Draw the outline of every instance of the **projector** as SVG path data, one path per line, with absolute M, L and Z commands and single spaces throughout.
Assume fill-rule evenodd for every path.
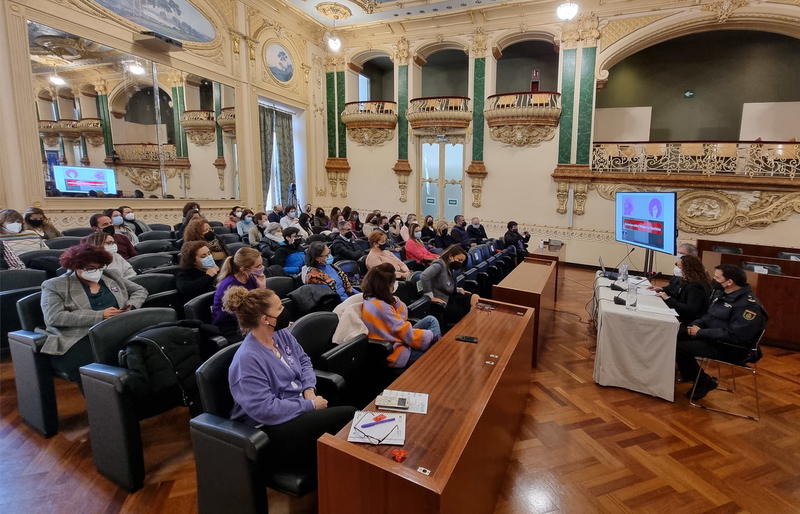
M 168 52 L 182 49 L 183 43 L 180 41 L 153 31 L 143 31 L 139 34 L 134 35 L 134 41 L 153 50 L 160 51 L 164 51 Z

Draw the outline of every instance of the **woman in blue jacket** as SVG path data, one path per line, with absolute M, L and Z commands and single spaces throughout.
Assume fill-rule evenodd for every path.
M 299 274 L 305 262 L 305 251 L 300 248 L 302 241 L 298 228 L 294 227 L 287 227 L 283 232 L 284 243 L 279 246 L 275 253 L 274 264 L 282 266 L 285 272 L 290 275 Z

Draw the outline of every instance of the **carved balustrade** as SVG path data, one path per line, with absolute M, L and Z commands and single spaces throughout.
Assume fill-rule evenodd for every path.
M 216 122 L 221 128 L 225 136 L 232 138 L 236 138 L 236 114 L 235 107 L 222 108 L 220 115 L 217 118 Z
M 82 118 L 77 122 L 77 127 L 80 128 L 81 133 L 89 144 L 94 147 L 97 148 L 103 145 L 104 141 L 101 118 Z
M 341 115 L 342 122 L 346 125 L 348 138 L 360 145 L 369 146 L 379 146 L 393 138 L 398 119 L 396 102 L 381 100 L 377 101 L 351 102 L 345 104 L 345 108 Z
M 58 122 L 50 120 L 38 120 L 39 130 L 39 134 L 43 141 L 45 146 L 52 147 L 57 146 L 59 139 Z
M 406 116 L 413 130 L 418 133 L 436 135 L 443 134 L 447 135 L 464 133 L 471 123 L 473 114 L 469 106 L 470 98 L 449 96 L 447 97 L 438 97 L 418 98 L 410 100 Z
M 69 143 L 74 143 L 78 141 L 81 135 L 81 129 L 78 125 L 78 120 L 72 119 L 62 119 L 56 122 L 57 131 L 62 140 Z
M 554 92 L 543 91 L 539 92 L 523 92 L 499 94 L 488 97 L 484 114 L 492 139 L 501 142 L 506 146 L 523 147 L 533 147 L 540 146 L 541 142 L 553 139 L 558 125 L 561 113 L 561 102 L 560 93 Z
M 160 163 L 159 152 L 159 145 L 152 143 L 121 143 L 119 144 L 114 144 L 114 151 L 117 162 L 124 163 Z M 177 158 L 176 148 L 174 144 L 161 144 L 164 156 L 164 162 L 175 161 Z
M 180 119 L 180 124 L 186 133 L 188 140 L 198 146 L 205 146 L 212 143 L 215 139 L 217 122 L 215 119 L 215 112 L 212 110 L 185 110 Z

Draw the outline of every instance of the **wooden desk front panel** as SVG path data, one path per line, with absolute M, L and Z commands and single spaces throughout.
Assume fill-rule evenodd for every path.
M 557 262 L 529 257 L 501 282 L 493 287 L 492 297 L 496 300 L 508 303 L 530 307 L 535 309 L 534 318 L 533 346 L 531 366 L 535 368 L 538 363 L 539 350 L 544 343 L 544 336 L 548 331 L 554 317 Z
M 324 435 L 318 442 L 320 513 L 403 513 L 454 512 L 455 505 L 470 505 L 469 512 L 492 512 L 518 429 L 529 388 L 530 345 L 523 343 L 533 336 L 533 314 L 531 310 L 489 301 L 496 306 L 495 312 L 473 311 L 396 381 L 390 389 L 429 393 L 428 415 L 408 414 L 406 443 L 402 448 L 410 453 L 402 464 L 391 460 L 392 446 L 375 446 L 347 443 L 349 424 L 335 436 Z M 480 339 L 477 345 L 454 340 L 456 334 L 474 335 Z M 430 469 L 430 477 L 418 472 L 418 467 Z
M 697 244 L 698 252 L 701 258 L 705 252 L 712 252 L 713 246 L 736 247 L 741 248 L 745 255 L 777 258 L 778 252 L 800 253 L 800 249 L 788 247 L 770 246 L 718 241 L 698 239 Z

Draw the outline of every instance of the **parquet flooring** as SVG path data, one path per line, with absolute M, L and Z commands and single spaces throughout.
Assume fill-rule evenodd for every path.
M 675 404 L 622 389 L 598 387 L 592 380 L 594 338 L 588 334 L 584 306 L 591 296 L 592 272 L 567 267 L 561 283 L 554 325 L 541 354 L 539 367 L 531 373 L 530 400 L 495 514 L 572 513 L 663 513 L 676 514 L 792 513 L 800 512 L 800 354 L 768 347 L 758 369 L 762 419 L 758 422 L 691 408 L 683 394 L 689 384 L 678 383 Z M 11 360 L 5 357 L 0 365 L 0 513 L 147 514 L 189 514 L 197 512 L 195 472 L 188 427 L 188 411 L 177 409 L 142 423 L 147 475 L 145 489 L 129 496 L 97 473 L 92 462 L 85 405 L 75 385 L 57 381 L 61 433 L 45 441 L 19 419 Z M 297 500 L 270 491 L 270 512 L 316 513 L 316 495 Z M 754 408 L 752 379 L 737 377 L 741 408 Z M 716 401 L 727 397 L 727 393 L 713 392 L 708 399 Z

